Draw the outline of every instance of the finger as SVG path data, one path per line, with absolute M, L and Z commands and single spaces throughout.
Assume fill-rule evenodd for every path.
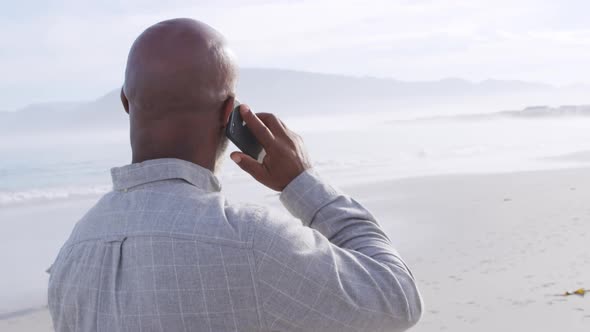
M 279 121 L 282 125 L 285 130 L 288 130 L 288 128 L 285 124 L 281 119 L 278 119 Z
M 259 163 L 254 159 L 248 155 L 241 152 L 231 152 L 230 157 L 240 168 L 248 173 L 252 176 L 259 181 L 263 180 L 267 176 L 267 171 L 263 164 Z
M 274 135 L 284 135 L 286 132 L 286 130 L 279 118 L 274 115 L 275 114 L 269 113 L 262 113 L 262 112 L 256 114 L 261 121 L 265 124 Z
M 241 115 L 247 126 L 258 141 L 264 148 L 270 147 L 274 141 L 274 137 L 272 133 L 269 129 L 250 109 L 247 105 L 242 104 L 239 110 Z

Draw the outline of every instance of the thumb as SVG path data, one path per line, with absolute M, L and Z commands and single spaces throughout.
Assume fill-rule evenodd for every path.
M 230 157 L 240 168 L 248 173 L 252 176 L 257 180 L 260 181 L 265 178 L 267 172 L 263 165 L 248 155 L 240 152 L 231 152 Z

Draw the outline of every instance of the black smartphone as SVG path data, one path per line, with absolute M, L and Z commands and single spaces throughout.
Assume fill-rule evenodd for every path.
M 241 151 L 255 159 L 260 163 L 264 157 L 265 152 L 260 144 L 244 122 L 239 111 L 240 104 L 236 99 L 234 103 L 234 107 L 230 115 L 228 123 L 226 127 L 226 135 L 230 141 L 232 141 Z

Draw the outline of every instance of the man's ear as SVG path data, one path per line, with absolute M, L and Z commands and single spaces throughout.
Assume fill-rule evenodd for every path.
M 222 108 L 221 116 L 222 116 L 221 120 L 222 122 L 222 126 L 224 129 L 229 120 L 229 118 L 234 107 L 235 96 L 229 96 L 224 102 Z
M 129 114 L 129 105 L 128 100 L 124 92 L 124 88 L 122 87 L 121 89 L 120 96 L 123 106 L 127 114 Z

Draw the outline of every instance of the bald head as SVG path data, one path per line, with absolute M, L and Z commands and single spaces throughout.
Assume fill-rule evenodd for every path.
M 129 103 L 130 111 L 159 112 L 187 111 L 194 112 L 204 112 L 218 109 L 226 99 L 234 93 L 237 71 L 231 54 L 222 35 L 208 25 L 195 20 L 182 18 L 164 21 L 151 26 L 138 37 L 132 46 L 128 58 L 123 91 Z
M 134 163 L 159 158 L 177 158 L 190 161 L 215 171 L 227 144 L 224 129 L 233 106 L 237 69 L 232 55 L 222 35 L 211 27 L 201 22 L 190 19 L 174 19 L 158 23 L 145 30 L 134 42 L 129 53 L 121 97 L 125 109 L 130 115 L 130 132 Z

